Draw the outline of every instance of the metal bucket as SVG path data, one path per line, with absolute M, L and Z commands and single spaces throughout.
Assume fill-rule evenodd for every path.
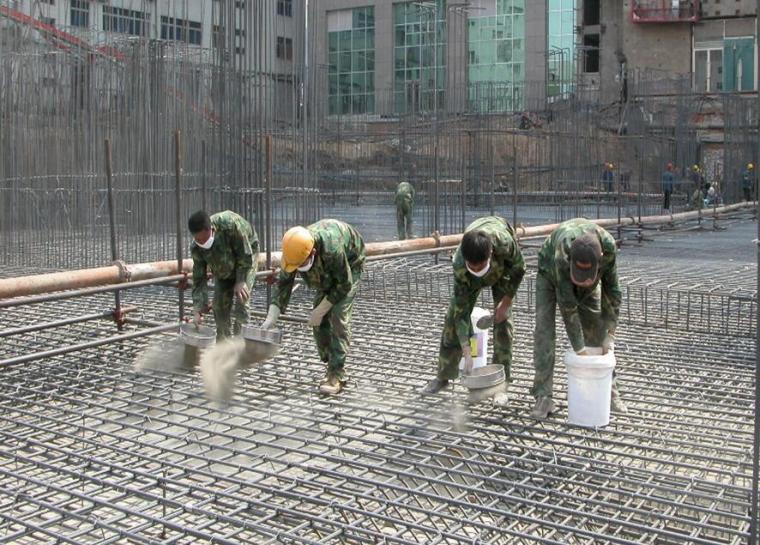
M 242 357 L 243 364 L 255 364 L 269 359 L 275 356 L 279 351 L 281 347 L 282 335 L 282 331 L 278 329 L 263 329 L 259 327 L 248 325 L 244 325 L 241 332 L 245 342 L 245 350 Z
M 185 346 L 183 364 L 185 368 L 191 369 L 198 365 L 200 359 L 201 351 L 214 345 L 216 340 L 216 334 L 215 329 L 207 326 L 191 324 L 181 324 L 178 337 Z

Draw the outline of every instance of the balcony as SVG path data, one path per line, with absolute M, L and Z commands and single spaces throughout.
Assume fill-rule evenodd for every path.
M 699 20 L 700 8 L 700 4 L 699 0 L 631 0 L 631 20 L 635 23 L 664 23 L 687 22 L 695 22 Z

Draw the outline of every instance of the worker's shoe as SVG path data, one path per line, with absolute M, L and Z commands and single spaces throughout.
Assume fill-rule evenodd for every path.
M 554 412 L 556 408 L 554 403 L 551 397 L 544 396 L 537 398 L 536 402 L 531 412 L 531 418 L 542 420 L 547 418 L 550 414 Z
M 340 380 L 337 376 L 332 374 L 328 374 L 325 379 L 323 383 L 319 387 L 319 393 L 326 395 L 336 395 L 340 393 L 345 385 L 345 381 Z
M 498 392 L 493 398 L 493 404 L 498 407 L 502 408 L 506 408 L 509 403 L 509 398 L 507 392 Z
M 449 380 L 436 377 L 426 384 L 419 392 L 423 395 L 433 395 L 444 389 L 448 387 L 450 382 Z
M 621 398 L 618 396 L 612 396 L 611 399 L 610 408 L 611 412 L 621 414 L 628 414 L 628 408 Z

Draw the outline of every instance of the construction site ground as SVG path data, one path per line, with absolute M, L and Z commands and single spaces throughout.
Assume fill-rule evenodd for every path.
M 515 301 L 515 345 L 509 408 L 497 408 L 488 401 L 471 406 L 461 385 L 431 398 L 417 392 L 435 373 L 441 327 L 452 284 L 449 259 L 420 257 L 373 262 L 367 266 L 355 307 L 347 389 L 339 397 L 321 397 L 315 389 L 325 370 L 306 326 L 284 320 L 284 350 L 270 362 L 240 372 L 235 396 L 228 405 L 207 401 L 198 372 L 134 372 L 135 356 L 148 346 L 172 338 L 168 335 L 118 342 L 65 355 L 0 368 L 0 544 L 202 543 L 597 544 L 737 544 L 747 542 L 751 478 L 756 316 L 756 223 L 746 214 L 741 218 L 670 231 L 646 230 L 641 244 L 629 233 L 621 248 L 618 267 L 625 293 L 616 348 L 618 382 L 629 414 L 616 414 L 605 428 L 589 429 L 567 424 L 565 370 L 558 356 L 553 393 L 561 409 L 545 422 L 530 419 L 536 240 L 525 245 L 530 269 Z M 4 337 L 0 342 L 1 359 L 115 335 L 113 322 L 99 321 Z M 0 310 L 3 330 L 113 308 L 113 295 L 100 295 Z M 123 304 L 138 306 L 132 317 L 165 324 L 177 319 L 177 290 L 155 287 L 122 292 Z M 304 317 L 312 301 L 307 289 L 297 291 L 287 314 Z M 255 310 L 265 311 L 266 288 L 255 289 Z M 558 317 L 558 355 L 568 346 Z M 21 268 L 4 270 L 3 276 L 37 272 Z M 491 309 L 490 293 L 485 293 L 481 305 Z

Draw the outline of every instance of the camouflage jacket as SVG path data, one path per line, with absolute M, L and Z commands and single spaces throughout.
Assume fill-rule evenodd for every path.
M 754 177 L 753 172 L 746 168 L 742 173 L 742 189 L 752 189 L 754 182 Z
M 622 296 L 622 292 L 619 284 L 616 263 L 616 241 L 606 230 L 583 218 L 577 218 L 562 222 L 545 241 L 538 255 L 538 269 L 555 287 L 557 304 L 560 310 L 570 342 L 576 351 L 586 346 L 578 311 L 578 297 L 580 290 L 589 289 L 575 286 L 572 282 L 570 272 L 570 246 L 575 239 L 589 231 L 595 231 L 599 238 L 603 253 L 599 266 L 599 276 L 601 280 L 602 300 L 602 319 L 608 331 L 614 332 L 617 326 Z
M 333 305 L 339 302 L 352 290 L 355 274 L 361 272 L 366 256 L 365 246 L 362 237 L 352 226 L 334 219 L 325 219 L 306 227 L 314 237 L 316 252 L 314 263 L 310 270 L 306 272 L 295 271 L 290 274 L 281 269 L 272 297 L 272 303 L 284 312 L 289 302 L 296 275 L 300 274 L 307 286 L 317 291 L 320 298 L 325 296 Z
M 410 206 L 414 204 L 415 191 L 414 187 L 408 182 L 405 181 L 398 184 L 396 191 L 395 198 L 395 202 L 396 206 L 406 205 Z
M 481 278 L 477 278 L 468 272 L 461 251 L 458 247 L 453 258 L 454 280 L 454 291 L 451 304 L 456 332 L 461 344 L 467 343 L 470 336 L 470 315 L 472 308 L 472 301 L 479 291 L 486 287 L 492 287 L 499 297 L 514 297 L 525 273 L 525 263 L 512 226 L 504 218 L 490 216 L 477 219 L 466 228 L 465 232 L 476 230 L 485 232 L 490 238 L 492 245 L 492 253 L 489 272 Z
M 255 270 L 259 247 L 257 235 L 249 222 L 239 215 L 231 211 L 223 211 L 211 216 L 211 223 L 215 238 L 212 247 L 207 250 L 201 248 L 193 241 L 191 245 L 191 254 L 193 261 L 193 271 L 192 275 L 193 285 L 192 296 L 194 309 L 199 310 L 208 304 L 207 272 L 210 271 L 216 278 L 224 280 L 246 281 L 251 268 Z

